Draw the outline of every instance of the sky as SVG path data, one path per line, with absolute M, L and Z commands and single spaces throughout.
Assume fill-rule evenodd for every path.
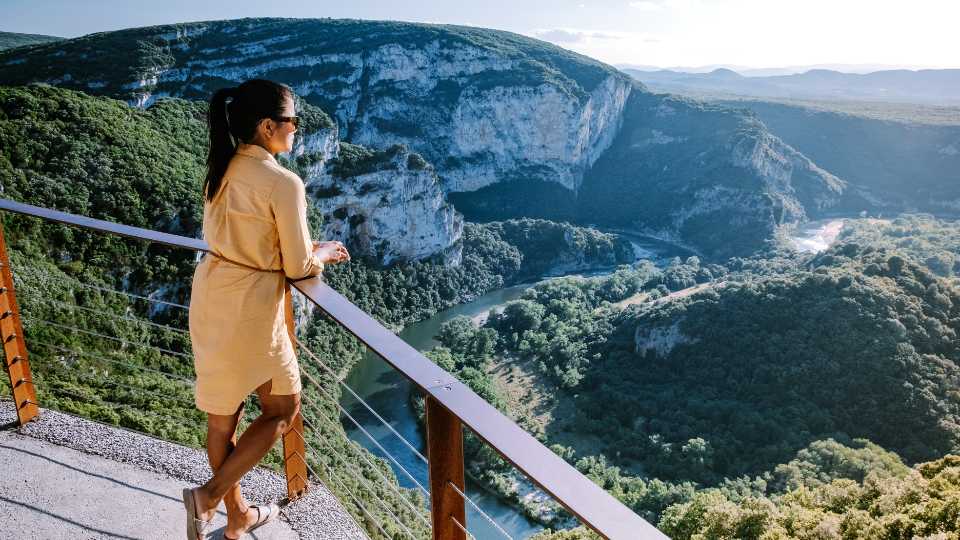
M 392 20 L 456 24 L 502 29 L 542 39 L 608 63 L 664 67 L 724 65 L 749 68 L 845 64 L 861 64 L 916 68 L 960 68 L 960 32 L 955 28 L 960 18 L 959 0 L 635 0 L 493 0 L 471 1 L 449 0 L 294 0 L 276 1 L 226 0 L 0 0 L 0 31 L 46 34 L 70 38 L 95 32 L 168 23 L 261 16 L 282 17 L 321 17 Z

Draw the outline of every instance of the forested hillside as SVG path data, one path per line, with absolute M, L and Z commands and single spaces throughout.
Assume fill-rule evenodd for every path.
M 636 510 L 679 537 L 690 538 L 714 526 L 722 507 L 724 523 L 748 520 L 760 504 L 765 516 L 754 529 L 727 529 L 716 538 L 757 538 L 780 527 L 799 538 L 820 522 L 802 526 L 785 522 L 791 500 L 812 520 L 858 519 L 859 526 L 880 530 L 896 514 L 932 509 L 883 508 L 883 515 L 852 516 L 852 506 L 834 506 L 792 491 L 815 488 L 826 497 L 833 479 L 851 479 L 844 487 L 866 507 L 879 496 L 868 489 L 894 492 L 908 464 L 938 459 L 960 450 L 958 385 L 960 381 L 960 292 L 949 279 L 960 225 L 919 215 L 887 222 L 849 221 L 843 242 L 816 256 L 783 253 L 729 261 L 725 267 L 700 265 L 694 258 L 662 269 L 640 266 L 600 278 L 558 280 L 535 287 L 477 329 L 468 319 L 449 323 L 440 334 L 443 345 L 431 357 L 451 369 L 587 473 Z M 475 454 L 491 485 L 515 497 L 519 485 L 506 467 L 494 474 L 496 459 Z M 932 516 L 913 516 L 917 530 L 938 530 Z M 550 519 L 551 511 L 534 505 L 529 513 Z
M 64 39 L 54 36 L 8 32 L 0 32 L 0 50 L 9 49 L 22 46 L 47 43 Z

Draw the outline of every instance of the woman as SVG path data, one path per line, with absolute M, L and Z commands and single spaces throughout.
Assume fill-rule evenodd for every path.
M 189 540 L 205 539 L 207 530 L 221 499 L 228 510 L 224 537 L 233 540 L 278 516 L 278 505 L 250 506 L 242 496 L 239 480 L 258 463 L 290 425 L 299 410 L 301 384 L 298 365 L 285 323 L 284 296 L 286 279 L 300 279 L 321 274 L 325 263 L 349 261 L 349 254 L 341 242 L 312 242 L 307 229 L 305 192 L 302 180 L 277 162 L 273 155 L 291 150 L 298 123 L 292 89 L 267 80 L 250 80 L 235 88 L 220 89 L 212 97 L 208 114 L 210 145 L 204 192 L 203 236 L 211 249 L 194 271 L 189 321 L 196 375 L 195 401 L 198 408 L 208 413 L 207 452 L 214 475 L 205 485 L 183 491 Z M 256 390 L 263 411 L 237 441 L 236 431 L 246 397 Z

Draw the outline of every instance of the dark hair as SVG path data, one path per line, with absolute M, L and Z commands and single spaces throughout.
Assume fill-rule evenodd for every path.
M 249 144 L 255 135 L 258 123 L 264 118 L 270 118 L 282 115 L 285 98 L 294 98 L 293 90 L 285 85 L 262 79 L 253 79 L 231 88 L 223 88 L 216 91 L 210 100 L 208 114 L 209 140 L 209 150 L 207 162 L 207 172 L 203 188 L 207 200 L 212 201 L 219 189 L 228 165 L 236 150 L 234 139 Z M 227 104 L 228 97 L 233 99 Z

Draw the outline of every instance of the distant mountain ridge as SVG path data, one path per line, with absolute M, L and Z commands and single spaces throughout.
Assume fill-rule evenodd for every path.
M 879 71 L 864 74 L 848 73 L 824 69 L 813 69 L 800 74 L 748 77 L 729 69 L 720 68 L 706 73 L 691 73 L 667 70 L 651 71 L 628 69 L 624 71 L 655 90 L 666 91 L 685 91 L 716 92 L 759 97 L 802 99 L 834 99 L 902 102 L 945 105 L 960 104 L 960 69 L 891 70 Z
M 879 64 L 852 64 L 832 63 L 801 65 L 792 65 L 769 67 L 754 67 L 731 64 L 719 64 L 696 66 L 659 66 L 639 64 L 621 63 L 614 66 L 621 70 L 656 71 L 670 71 L 688 73 L 708 73 L 718 69 L 729 69 L 747 77 L 756 77 L 801 74 L 812 70 L 823 69 L 846 73 L 865 74 L 879 71 L 900 70 L 938 69 L 927 66 Z
M 66 39 L 61 37 L 37 34 L 31 34 L 8 32 L 4 32 L 0 31 L 0 50 L 4 50 L 22 46 L 47 43 Z

